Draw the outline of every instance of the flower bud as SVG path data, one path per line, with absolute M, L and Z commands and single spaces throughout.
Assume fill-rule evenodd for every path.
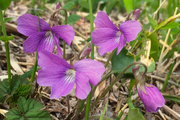
M 137 86 L 138 94 L 140 98 L 144 105 L 147 112 L 156 112 L 161 108 L 164 106 L 165 102 L 165 100 L 160 91 L 153 85 L 145 83 L 145 77 L 140 74 L 139 71 L 139 66 L 137 66 L 132 69 L 136 82 L 135 82 Z
M 60 5 L 59 1 L 56 5 L 56 9 L 57 11 L 60 7 Z
M 86 47 L 82 53 L 81 53 L 79 58 L 82 59 L 84 59 L 91 51 L 91 44 L 89 44 L 87 48 Z
M 140 9 L 136 9 L 133 13 L 132 20 L 137 20 L 139 17 L 140 13 Z

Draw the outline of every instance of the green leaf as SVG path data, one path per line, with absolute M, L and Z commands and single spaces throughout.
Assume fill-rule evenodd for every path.
M 175 96 L 169 95 L 163 95 L 163 96 L 166 100 L 170 100 L 175 102 L 180 103 L 180 98 Z
M 0 10 L 4 10 L 8 8 L 11 2 L 11 0 L 0 0 Z
M 112 69 L 114 72 L 118 72 L 119 73 L 123 71 L 128 65 L 136 61 L 134 61 L 134 56 L 126 54 L 129 52 L 125 49 L 124 47 L 118 55 L 116 55 L 116 51 L 112 57 L 111 61 L 112 65 Z M 133 66 L 129 68 L 125 73 L 132 73 L 132 70 Z
M 99 120 L 103 120 L 105 114 L 106 108 L 107 110 L 108 101 L 107 101 L 102 113 Z
M 112 0 L 108 2 L 106 6 L 106 13 L 109 14 L 110 14 L 110 13 L 112 9 L 115 5 L 117 1 L 118 0 Z
M 68 11 L 74 7 L 75 3 L 71 1 L 69 2 L 67 2 L 64 6 L 64 8 Z
M 138 108 L 130 108 L 128 113 L 127 120 L 145 120 L 145 119 L 142 114 L 139 110 Z
M 90 15 L 87 15 L 86 17 L 90 22 Z M 96 17 L 93 15 L 93 21 L 94 21 Z
M 4 79 L 3 81 L 0 81 L 0 102 L 2 102 L 8 94 L 8 90 L 10 86 L 9 87 L 9 83 L 8 79 Z
M 163 27 L 172 22 L 179 17 L 180 17 L 180 13 L 174 16 L 172 16 L 167 19 L 163 21 L 150 33 L 148 37 L 156 31 Z
M 67 24 L 72 24 L 79 20 L 81 18 L 79 16 L 74 14 L 75 15 L 70 15 L 68 18 Z
M 123 0 L 125 8 L 126 8 L 127 13 L 128 13 L 133 10 L 133 0 Z
M 180 26 L 180 24 L 176 22 L 171 22 L 169 23 L 160 29 L 167 29 L 174 28 Z
M 20 97 L 18 101 L 17 108 L 18 109 L 10 109 L 6 114 L 6 118 L 7 116 L 6 120 L 19 119 L 35 120 L 41 120 L 39 119 L 47 120 L 51 120 L 49 113 L 47 111 L 41 110 L 43 107 L 44 106 L 40 103 L 30 98 L 31 99 L 26 100 L 25 98 L 21 97 Z
M 153 61 L 157 61 L 159 53 L 159 42 L 158 38 L 157 33 L 154 33 L 150 35 L 149 38 L 151 41 L 151 46 L 150 53 L 150 57 L 151 57 L 155 60 Z
M 5 23 L 15 18 L 9 17 L 4 19 L 4 23 Z
M 156 21 L 151 17 L 148 15 L 148 19 L 153 29 L 155 29 L 158 25 Z
M 14 35 L 10 36 L 2 36 L 1 35 L 0 40 L 4 42 L 8 42 L 8 41 L 13 39 L 14 37 Z

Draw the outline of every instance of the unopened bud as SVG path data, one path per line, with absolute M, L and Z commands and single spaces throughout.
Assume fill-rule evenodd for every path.
M 140 9 L 136 9 L 133 13 L 132 20 L 137 20 L 139 17 L 140 13 Z
M 56 9 L 57 11 L 60 7 L 60 5 L 59 1 L 56 5 Z
M 79 58 L 82 59 L 84 59 L 91 51 L 91 44 L 89 44 L 87 48 L 85 48 L 83 52 L 81 54 Z

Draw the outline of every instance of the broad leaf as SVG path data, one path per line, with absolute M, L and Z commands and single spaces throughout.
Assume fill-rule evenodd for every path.
M 50 116 L 48 112 L 44 110 L 41 110 L 43 107 L 44 106 L 40 103 L 30 98 L 31 99 L 26 100 L 25 98 L 21 97 L 20 97 L 18 101 L 17 108 L 18 109 L 12 109 L 7 112 L 6 115 L 7 118 L 4 120 L 20 119 L 35 120 L 41 120 L 39 119 L 47 120 L 51 120 Z
M 128 65 L 136 61 L 134 61 L 134 56 L 133 55 L 129 55 L 127 54 L 128 52 L 124 47 L 118 55 L 116 55 L 116 51 L 112 57 L 111 61 L 112 65 L 112 70 L 119 73 L 123 71 Z M 129 68 L 126 72 L 127 73 L 132 73 L 132 70 L 133 66 Z
M 0 0 L 0 10 L 4 10 L 8 8 L 11 2 L 11 0 Z
M 123 0 L 125 8 L 126 8 L 127 13 L 128 13 L 133 10 L 133 0 Z
M 75 15 L 70 15 L 68 18 L 67 24 L 72 24 L 79 20 L 81 18 L 79 16 L 74 14 Z
M 130 108 L 128 113 L 127 120 L 145 120 L 145 119 L 142 114 L 139 110 L 138 108 Z
M 180 26 L 180 24 L 176 22 L 170 22 L 170 23 L 161 28 L 162 29 L 168 29 L 178 27 Z
M 155 29 L 158 25 L 156 21 L 151 17 L 148 15 L 148 19 L 153 29 Z

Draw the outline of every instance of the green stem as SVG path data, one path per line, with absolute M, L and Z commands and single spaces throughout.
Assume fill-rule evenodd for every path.
M 86 105 L 85 120 L 88 120 L 89 118 L 89 113 L 91 100 L 92 92 L 91 90 L 87 98 Z M 90 29 L 92 35 L 92 33 L 94 28 L 93 25 L 93 18 L 92 5 L 91 0 L 88 0 L 89 7 L 90 19 Z M 94 44 L 92 42 L 92 37 L 91 39 L 91 59 L 94 59 Z
M 31 82 L 35 81 L 34 80 L 35 75 L 37 68 L 37 60 L 38 52 L 36 52 L 36 56 L 34 65 L 33 70 L 31 76 Z M 40 17 L 38 20 L 39 24 L 38 22 L 39 25 L 38 30 L 40 33 L 41 28 L 40 27 Z
M 35 81 L 34 80 L 35 75 L 37 68 L 37 59 L 38 53 L 36 51 L 36 56 L 34 65 L 32 74 L 31 75 L 31 82 Z
M 31 2 L 30 9 L 31 7 L 30 13 L 33 14 L 34 14 L 34 10 L 35 0 L 31 0 Z
M 163 85 L 163 89 L 162 87 L 161 92 L 164 92 L 166 86 L 168 82 L 170 76 L 172 72 L 174 66 L 176 62 L 176 60 L 174 60 L 173 64 L 171 64 L 169 71 L 166 77 L 165 81 Z
M 7 66 L 8 78 L 10 84 L 11 82 L 11 70 L 10 61 L 9 48 L 9 42 L 5 42 L 6 56 L 7 62 Z M 7 36 L 5 27 L 3 17 L 2 11 L 0 11 L 0 18 L 2 30 L 4 36 Z
M 109 63 L 109 62 L 111 59 L 113 55 L 116 50 L 117 49 L 114 49 L 109 56 L 109 57 L 105 64 L 105 69 Z
M 143 74 L 144 77 L 147 71 L 147 69 L 146 65 L 140 62 L 135 62 L 133 63 L 132 63 L 129 65 L 118 75 L 114 81 L 113 80 L 109 87 L 105 90 L 104 91 L 101 95 L 91 106 L 91 108 L 95 106 L 102 97 L 104 97 L 113 86 L 122 76 L 126 71 L 127 70 L 132 66 L 137 64 L 142 65 L 145 69 L 144 73 Z

